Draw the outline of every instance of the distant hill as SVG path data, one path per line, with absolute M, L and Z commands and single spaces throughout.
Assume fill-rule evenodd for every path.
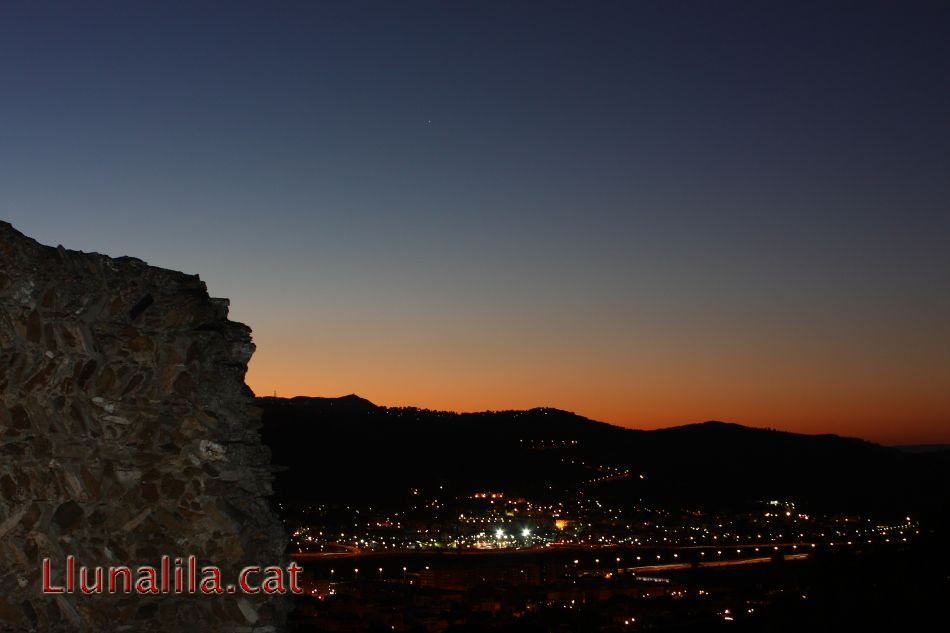
M 555 499 L 566 490 L 579 490 L 603 499 L 715 506 L 742 504 L 762 499 L 790 499 L 817 509 L 894 513 L 946 510 L 950 493 L 950 452 L 914 454 L 857 439 L 830 435 L 805 435 L 711 421 L 651 431 L 624 429 L 553 408 L 461 414 L 413 408 L 381 407 L 355 395 L 338 398 L 258 398 L 263 411 L 263 439 L 272 449 L 274 463 L 288 467 L 274 482 L 278 497 L 319 501 L 383 501 L 399 499 L 411 488 L 430 489 L 437 486 L 461 493 L 489 489 Z
M 905 445 L 895 446 L 894 448 L 904 452 L 913 453 L 923 453 L 946 452 L 950 452 L 950 444 L 922 444 L 918 445 Z

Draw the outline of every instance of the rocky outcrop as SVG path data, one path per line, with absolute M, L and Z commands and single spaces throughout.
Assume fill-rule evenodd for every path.
M 219 565 L 224 586 L 233 583 L 242 567 L 284 564 L 285 532 L 267 500 L 271 479 L 268 450 L 260 442 L 259 413 L 243 377 L 254 348 L 248 326 L 227 320 L 228 300 L 211 298 L 199 277 L 150 266 L 132 257 L 117 258 L 43 246 L 0 221 L 0 539 L 0 631 L 223 631 L 282 630 L 286 598 L 261 593 L 179 594 L 55 594 L 43 593 L 42 560 L 50 559 L 52 586 L 64 586 L 67 556 L 74 556 L 76 566 L 160 566 L 161 557 L 195 557 L 198 566 Z

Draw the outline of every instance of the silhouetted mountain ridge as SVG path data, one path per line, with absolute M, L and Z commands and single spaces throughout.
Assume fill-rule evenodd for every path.
M 743 503 L 768 498 L 788 498 L 817 507 L 904 512 L 911 507 L 929 509 L 945 506 L 950 485 L 950 458 L 943 453 L 911 454 L 859 439 L 828 434 L 806 435 L 715 421 L 651 430 L 626 429 L 557 409 L 539 408 L 522 411 L 447 412 L 407 407 L 383 407 L 352 394 L 341 398 L 258 398 L 264 412 L 264 441 L 273 449 L 275 463 L 289 466 L 274 485 L 280 497 L 316 499 L 393 499 L 409 489 L 438 485 L 457 491 L 497 488 L 513 494 L 555 495 L 607 474 L 629 469 L 631 476 L 605 480 L 590 491 L 605 498 L 706 505 Z M 314 480 L 333 484 L 314 487 Z

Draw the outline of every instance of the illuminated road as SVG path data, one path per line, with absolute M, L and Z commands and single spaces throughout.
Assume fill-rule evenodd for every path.
M 476 549 L 449 549 L 379 550 L 362 550 L 350 545 L 334 544 L 348 551 L 328 552 L 300 552 L 291 554 L 292 558 L 298 561 L 366 557 L 417 556 L 491 556 L 539 553 L 595 553 L 618 550 L 617 546 L 609 545 L 599 546 L 547 544 L 521 548 Z M 628 552 L 663 551 L 675 556 L 675 552 L 690 552 L 698 550 L 710 552 L 711 556 L 738 555 L 743 553 L 756 554 L 753 558 L 699 561 L 699 565 L 704 567 L 722 566 L 740 561 L 771 561 L 771 556 L 761 556 L 759 551 L 776 553 L 780 550 L 814 548 L 812 543 L 791 543 L 760 543 L 733 545 L 726 547 L 695 545 L 674 547 L 655 545 L 645 545 L 631 549 L 623 548 Z M 691 566 L 690 562 L 678 562 L 667 565 L 644 566 L 644 569 L 680 569 Z M 807 558 L 808 554 L 785 554 L 786 561 Z
M 717 561 L 711 561 L 699 562 L 698 566 L 702 568 L 709 567 L 720 567 L 755 564 L 768 563 L 772 562 L 772 557 L 759 557 L 755 558 Z M 653 565 L 624 568 L 622 571 L 629 573 L 643 573 L 678 570 L 688 569 L 692 567 L 692 563 L 674 563 L 670 564 Z M 810 554 L 804 553 L 802 554 L 789 554 L 783 556 L 784 560 L 803 560 L 808 558 Z

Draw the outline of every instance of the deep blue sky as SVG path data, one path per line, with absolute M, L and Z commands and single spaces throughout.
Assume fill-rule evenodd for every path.
M 829 430 L 887 440 L 950 439 L 950 100 L 950 4 L 943 2 L 687 2 L 533 3 L 420 2 L 21 2 L 0 4 L 0 216 L 42 242 L 118 255 L 131 254 L 158 265 L 200 273 L 214 294 L 232 298 L 232 317 L 252 325 L 259 348 L 248 379 L 256 391 L 331 395 L 355 391 L 383 403 L 467 409 L 553 405 L 617 423 L 646 426 L 718 418 L 809 431 Z

